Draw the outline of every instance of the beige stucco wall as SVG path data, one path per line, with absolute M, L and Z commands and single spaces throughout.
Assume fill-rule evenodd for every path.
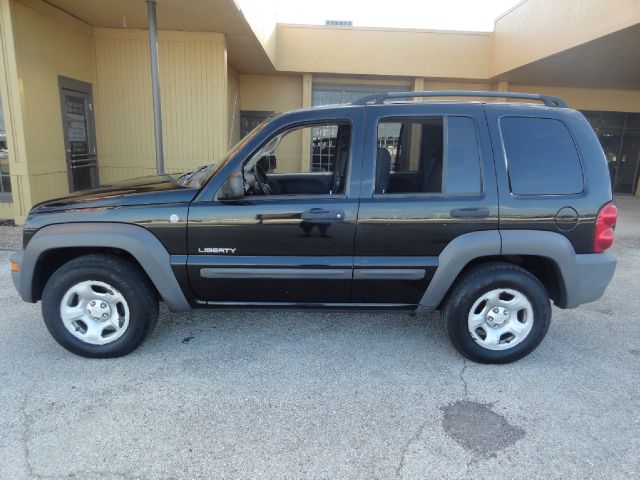
M 630 112 L 640 112 L 640 90 L 622 90 L 600 89 L 576 88 L 549 86 L 538 86 L 509 84 L 508 89 L 512 91 L 553 95 L 558 96 L 565 100 L 571 108 L 583 110 L 596 110 Z
M 260 44 L 261 44 L 271 63 L 275 65 L 277 56 L 277 10 L 278 6 L 274 0 L 262 0 L 258 1 L 252 0 L 236 0 L 236 4 L 240 6 L 242 13 Z
M 159 56 L 165 167 L 167 172 L 180 171 L 204 164 L 218 161 L 227 150 L 228 97 L 226 88 L 228 79 L 224 35 L 214 33 L 161 32 L 159 34 Z M 95 113 L 101 181 L 105 182 L 155 173 L 155 159 L 152 99 L 147 31 L 116 29 L 96 29 L 96 77 L 97 81 Z
M 283 75 L 279 76 L 259 75 L 240 75 L 240 86 L 241 110 L 250 111 L 271 111 L 278 113 L 301 108 L 303 103 L 302 75 Z M 301 171 L 303 163 L 302 148 L 302 132 L 298 131 L 288 136 L 286 140 L 278 148 L 277 168 L 275 172 L 290 172 Z
M 640 22 L 640 0 L 527 0 L 520 3 L 496 21 L 493 39 L 493 50 L 491 66 L 491 75 L 497 75 L 528 63 L 581 44 Z
M 240 84 L 241 110 L 267 111 L 282 112 L 302 107 L 302 75 L 240 75 Z
M 490 34 L 476 33 L 389 29 L 295 25 L 278 25 L 277 38 L 278 48 L 277 69 L 281 71 L 375 75 L 448 77 L 455 78 L 488 78 L 492 48 L 492 38 Z

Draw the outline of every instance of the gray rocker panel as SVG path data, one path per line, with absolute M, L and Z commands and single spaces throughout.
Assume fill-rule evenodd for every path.
M 22 261 L 19 276 L 15 281 L 22 298 L 30 303 L 35 301 L 32 289 L 32 283 L 36 264 L 41 255 L 47 251 L 59 248 L 94 246 L 120 249 L 126 251 L 136 259 L 158 291 L 162 299 L 172 312 L 187 311 L 191 308 L 183 293 L 171 268 L 170 255 L 158 239 L 150 232 L 142 227 L 129 224 L 115 223 L 70 223 L 47 226 L 38 231 L 30 241 L 22 254 Z

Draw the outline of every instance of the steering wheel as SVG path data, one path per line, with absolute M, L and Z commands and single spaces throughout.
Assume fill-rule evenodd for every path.
M 256 184 L 263 195 L 271 195 L 271 188 L 265 171 L 259 166 L 259 161 L 254 166 L 253 172 L 256 182 Z

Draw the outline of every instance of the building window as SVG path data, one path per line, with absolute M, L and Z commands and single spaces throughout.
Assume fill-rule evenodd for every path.
M 8 202 L 12 201 L 10 176 L 9 165 L 9 157 L 6 132 L 5 128 L 2 103 L 0 101 L 0 202 Z
M 377 85 L 355 84 L 334 84 L 314 83 L 312 91 L 312 106 L 335 105 L 350 103 L 364 96 L 379 93 L 396 90 L 408 89 L 409 87 Z M 318 172 L 331 171 L 331 160 L 334 156 L 335 142 L 337 131 L 327 127 L 312 128 L 311 167 L 313 172 Z
M 640 113 L 634 113 L 599 111 L 583 111 L 583 113 L 595 131 L 605 154 L 611 178 L 613 192 L 620 194 L 634 194 L 638 187 L 638 181 L 640 173 Z

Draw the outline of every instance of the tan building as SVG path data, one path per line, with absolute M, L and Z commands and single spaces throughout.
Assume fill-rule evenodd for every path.
M 469 89 L 549 93 L 564 98 L 571 106 L 585 112 L 599 135 L 612 172 L 614 192 L 639 195 L 640 147 L 640 0 L 525 0 L 496 20 L 495 31 L 488 33 L 277 24 L 269 2 L 218 0 L 157 0 L 161 102 L 166 172 L 175 172 L 217 161 L 250 127 L 270 113 L 315 105 L 348 101 L 363 94 L 390 90 Z M 147 9 L 144 0 L 0 0 L 0 87 L 3 117 L 0 127 L 0 216 L 21 223 L 34 203 L 79 189 L 130 177 L 153 174 L 156 170 Z M 314 169 L 308 135 L 301 135 L 290 147 L 290 160 Z

